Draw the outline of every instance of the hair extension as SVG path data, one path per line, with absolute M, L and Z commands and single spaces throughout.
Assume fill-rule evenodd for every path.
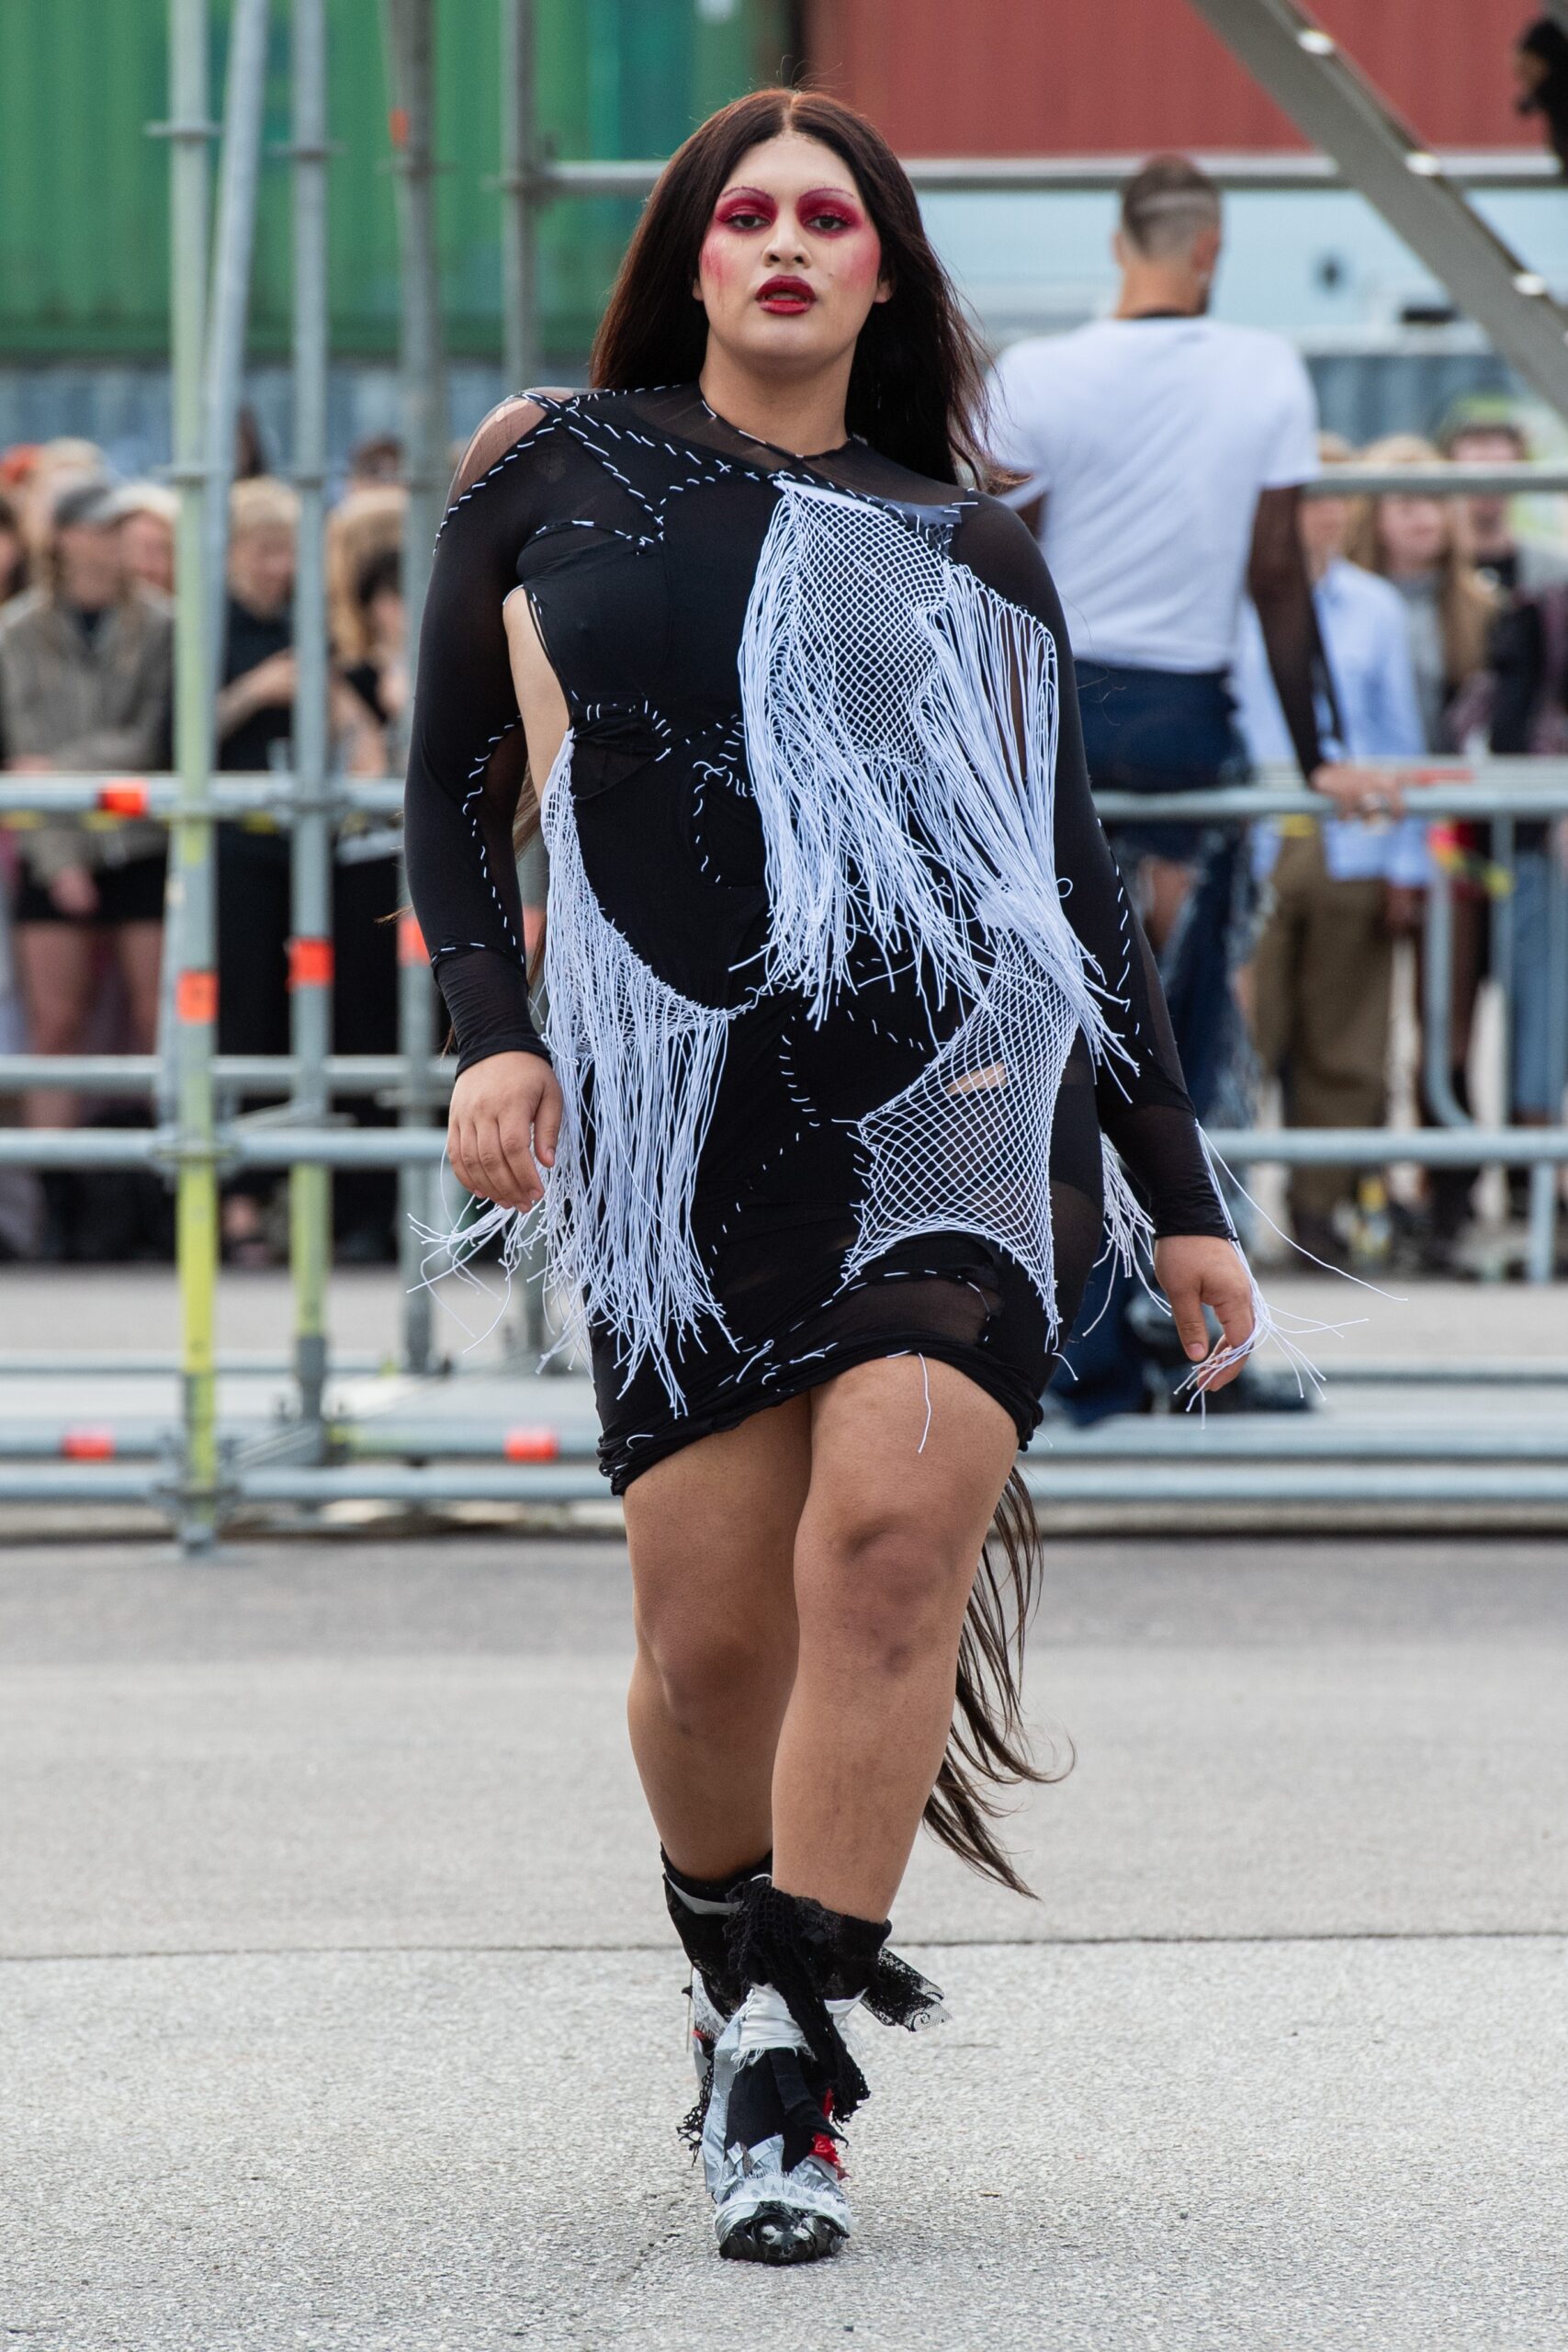
M 1005 1809 L 994 1792 L 1027 1783 L 1047 1785 L 1065 1778 L 1074 1763 L 1071 1748 L 1060 1769 L 1044 1770 L 1033 1760 L 1022 1718 L 1023 1653 L 1028 1624 L 1037 1603 L 1043 1566 L 1043 1543 L 1034 1507 L 1017 1467 L 1009 1475 L 981 1559 L 960 1643 L 953 1724 L 937 1781 L 924 1811 L 924 1824 L 935 1838 L 973 1869 L 1022 1895 L 1033 1895 L 1001 1844 L 994 1826 Z

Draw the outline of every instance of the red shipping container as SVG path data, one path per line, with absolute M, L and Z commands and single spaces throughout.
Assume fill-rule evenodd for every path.
M 1227 152 L 1300 148 L 1307 143 L 1184 0 L 969 0 L 956 9 L 950 0 L 807 0 L 807 47 L 814 79 L 866 112 L 904 156 L 1146 153 L 1164 148 Z M 1425 141 L 1438 147 L 1468 149 L 1540 144 L 1539 124 L 1516 115 L 1509 54 L 1514 39 L 1538 11 L 1526 0 L 1317 0 L 1314 14 Z

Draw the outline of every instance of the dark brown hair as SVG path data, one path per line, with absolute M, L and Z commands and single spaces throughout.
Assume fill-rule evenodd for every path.
M 863 117 L 833 98 L 815 92 L 770 87 L 737 100 L 712 116 L 681 147 L 659 177 L 625 257 L 593 346 L 590 379 L 596 389 L 628 390 L 694 380 L 703 368 L 707 331 L 705 313 L 691 291 L 715 205 L 748 150 L 785 131 L 816 139 L 833 150 L 851 172 L 879 237 L 892 296 L 874 308 L 859 336 L 846 400 L 847 426 L 882 454 L 932 480 L 952 482 L 966 470 L 984 486 L 991 476 L 977 431 L 984 379 L 980 349 L 954 290 L 925 232 L 913 187 L 886 141 Z

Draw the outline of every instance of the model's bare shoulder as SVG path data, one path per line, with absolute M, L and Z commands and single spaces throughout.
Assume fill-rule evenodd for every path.
M 473 434 L 455 471 L 447 504 L 455 503 L 508 457 L 550 412 L 545 403 L 574 398 L 570 390 L 547 389 L 536 393 L 517 393 L 507 396 L 488 413 Z

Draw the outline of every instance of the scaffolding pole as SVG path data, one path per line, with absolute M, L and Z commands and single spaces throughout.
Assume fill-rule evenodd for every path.
M 1458 307 L 1483 328 L 1500 352 L 1560 415 L 1568 416 L 1568 316 L 1552 299 L 1544 277 L 1526 266 L 1471 206 L 1442 164 L 1388 107 L 1335 40 L 1291 0 L 1192 0 L 1192 5 L 1269 96 L 1315 145 L 1333 156 L 1347 180 L 1366 198 L 1450 292 Z
M 208 682 L 205 514 L 206 483 L 202 438 L 203 355 L 209 166 L 207 0 L 170 0 L 171 167 L 171 339 L 175 479 L 178 488 L 175 737 L 179 800 L 171 847 L 170 908 L 175 982 L 176 1257 L 182 1316 L 182 1433 L 177 1521 L 182 1544 L 190 1551 L 209 1550 L 216 1539 L 219 1505 L 215 1332 L 218 1239 L 212 1059 L 217 1024 L 212 829 L 205 815 L 210 757 Z
M 1115 194 L 1147 161 L 1146 151 L 1119 154 L 913 158 L 903 166 L 916 191 L 925 194 Z M 1358 186 L 1328 154 L 1306 153 L 1197 153 L 1190 157 L 1224 191 L 1240 193 L 1341 190 Z M 540 197 L 646 197 L 665 165 L 654 158 L 541 160 L 536 175 Z M 1487 151 L 1443 151 L 1437 159 L 1445 178 L 1455 187 L 1488 191 L 1550 187 L 1562 184 L 1555 158 L 1530 150 L 1501 149 Z
M 539 196 L 535 79 L 535 8 L 532 0 L 502 0 L 501 78 L 502 175 L 499 184 L 502 199 L 502 330 L 507 390 L 520 392 L 535 386 L 537 371 L 536 210 Z
M 331 1046 L 333 990 L 332 829 L 328 813 L 328 622 L 325 571 L 325 509 L 329 340 L 327 261 L 328 222 L 327 62 L 324 0 L 292 0 L 294 481 L 300 500 L 295 594 L 294 820 L 291 833 L 291 928 L 288 949 L 294 1115 L 302 1127 L 320 1126 L 329 1118 L 325 1068 Z M 299 1162 L 289 1171 L 289 1247 L 298 1406 L 309 1459 L 321 1460 L 325 1447 L 322 1413 L 327 1365 L 326 1302 L 331 1256 L 332 1177 L 320 1163 Z
M 434 8 L 431 0 L 383 0 L 383 23 L 391 107 L 393 160 L 397 181 L 401 303 L 400 352 L 407 508 L 403 541 L 403 585 L 411 672 L 415 667 L 432 550 L 443 510 L 447 476 L 447 427 L 434 197 Z M 414 1227 L 434 1223 L 434 1183 L 424 1167 L 408 1162 L 399 1172 L 399 1259 L 403 1279 L 403 1353 L 409 1370 L 424 1371 L 432 1359 L 432 1306 L 423 1283 L 422 1248 Z M 399 1117 L 403 1127 L 427 1127 L 433 1104 L 420 1076 L 434 1047 L 433 986 L 423 946 L 411 917 L 400 929 L 399 1037 L 411 1076 Z M 410 900 L 406 865 L 400 861 L 400 896 Z
M 230 491 L 233 481 L 237 424 L 243 387 L 265 96 L 269 0 L 236 0 L 231 17 L 205 371 L 204 456 L 207 471 L 206 515 L 209 691 L 215 696 L 223 651 Z

